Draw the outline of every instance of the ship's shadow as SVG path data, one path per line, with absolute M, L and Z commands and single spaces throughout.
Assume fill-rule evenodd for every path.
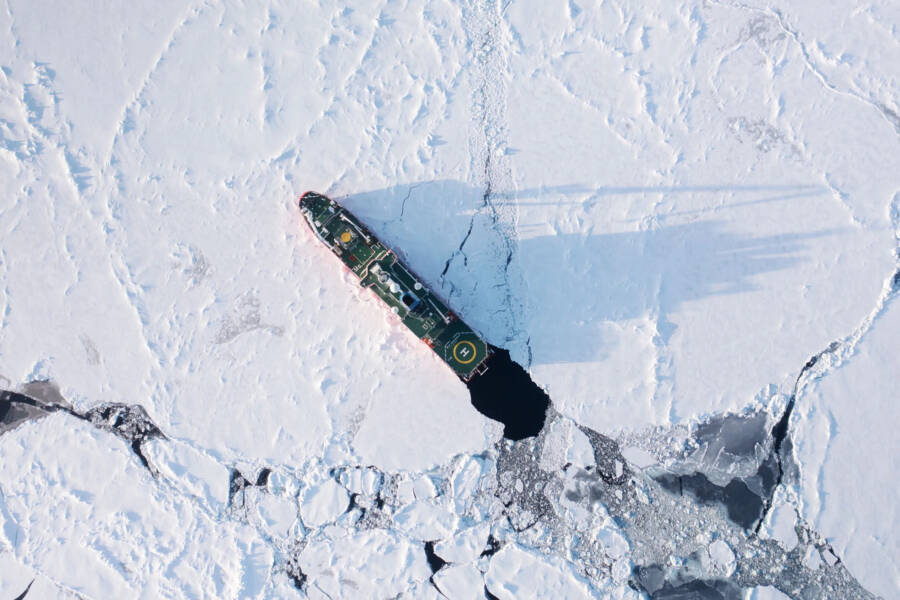
M 519 237 L 495 225 L 497 211 L 501 221 L 509 215 L 515 200 L 553 210 L 621 200 L 623 196 L 638 194 L 717 194 L 723 199 L 716 215 L 731 207 L 790 201 L 799 197 L 823 195 L 826 191 L 815 185 L 636 187 L 600 188 L 569 186 L 516 191 L 514 196 L 494 193 L 490 207 L 485 207 L 484 190 L 458 181 L 444 180 L 402 185 L 337 198 L 387 243 L 399 251 L 409 265 L 451 304 L 454 310 L 493 344 L 513 349 L 516 359 L 527 361 L 514 347 L 529 336 L 533 343 L 532 364 L 597 361 L 607 353 L 602 324 L 654 314 L 664 340 L 675 330 L 667 318 L 683 304 L 711 296 L 746 294 L 759 290 L 759 274 L 789 268 L 807 259 L 807 241 L 835 231 L 777 235 L 738 233 L 723 220 L 682 214 L 677 224 L 658 223 L 644 231 L 632 224 L 620 233 L 567 233 L 550 235 L 525 231 Z M 511 272 L 507 264 L 507 250 L 515 252 Z M 525 331 L 509 331 L 515 326 Z

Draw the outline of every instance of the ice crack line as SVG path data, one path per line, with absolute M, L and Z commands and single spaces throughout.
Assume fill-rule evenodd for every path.
M 412 184 L 409 188 L 402 202 L 401 207 L 400 216 L 399 214 L 398 220 L 402 220 L 405 214 L 405 210 L 407 202 L 410 198 L 414 190 L 422 184 Z
M 150 439 L 166 437 L 150 418 L 146 411 L 140 404 L 102 403 L 84 412 L 75 410 L 60 394 L 54 383 L 37 381 L 26 384 L 24 394 L 0 389 L 0 418 L 13 406 L 23 413 L 18 417 L 0 421 L 0 434 L 13 429 L 26 420 L 38 419 L 51 413 L 62 412 L 89 423 L 100 429 L 110 432 L 127 443 L 143 465 L 155 478 L 160 474 L 143 453 L 142 444 Z
M 516 249 L 516 234 L 517 210 L 514 204 L 500 206 L 494 200 L 498 189 L 507 192 L 514 189 L 512 172 L 507 160 L 508 139 L 506 119 L 506 95 L 505 82 L 508 72 L 507 56 L 510 34 L 504 20 L 505 6 L 496 0 L 476 0 L 464 4 L 462 11 L 462 19 L 472 57 L 473 88 L 471 109 L 473 124 L 469 139 L 471 173 L 478 173 L 482 190 L 481 203 L 472 216 L 469 227 L 459 247 L 446 262 L 442 278 L 446 275 L 453 261 L 461 255 L 465 265 L 469 263 L 464 249 L 476 228 L 476 220 L 485 219 L 484 228 L 496 236 L 490 242 L 503 262 L 498 274 L 497 288 L 503 291 L 497 301 L 506 317 L 503 327 L 507 342 L 524 334 L 521 330 L 521 307 L 510 291 L 516 280 L 511 269 Z
M 885 311 L 890 302 L 900 295 L 900 190 L 894 194 L 889 210 L 895 237 L 895 269 L 888 277 L 874 308 L 853 332 L 843 338 L 831 342 L 828 347 L 811 357 L 803 366 L 795 381 L 791 395 L 779 420 L 772 428 L 773 452 L 777 469 L 777 477 L 769 497 L 765 499 L 763 512 L 755 530 L 757 534 L 770 509 L 775 491 L 782 482 L 784 474 L 785 449 L 784 442 L 788 439 L 791 417 L 797 401 L 814 384 L 841 366 L 852 358 L 859 344 L 871 330 L 875 323 Z
M 132 91 L 129 97 L 119 110 L 118 124 L 110 139 L 109 145 L 103 165 L 107 166 L 111 165 L 116 145 L 122 135 L 127 132 L 133 117 L 133 113 L 143 108 L 142 96 L 161 66 L 185 27 L 192 23 L 193 19 L 199 15 L 204 5 L 200 3 L 193 2 L 188 5 L 166 37 L 159 50 L 152 64 Z
M 851 89 L 847 90 L 841 89 L 835 84 L 831 82 L 824 72 L 815 64 L 808 47 L 801 39 L 799 32 L 789 26 L 781 10 L 774 8 L 760 8 L 739 2 L 732 3 L 718 1 L 714 4 L 729 6 L 751 12 L 758 13 L 771 17 L 777 22 L 779 28 L 796 43 L 803 58 L 804 63 L 809 70 L 821 83 L 827 89 L 836 94 L 853 98 L 868 105 L 878 111 L 887 122 L 900 134 L 900 115 L 885 104 L 864 95 Z
M 796 42 L 804 58 L 805 63 L 810 70 L 822 83 L 825 87 L 836 93 L 849 96 L 869 105 L 880 112 L 885 119 L 900 133 L 900 119 L 896 113 L 883 104 L 852 90 L 842 90 L 828 80 L 824 73 L 814 64 L 806 44 L 802 42 L 797 32 L 788 26 L 781 11 L 777 9 L 769 8 L 767 12 L 775 16 L 780 28 Z

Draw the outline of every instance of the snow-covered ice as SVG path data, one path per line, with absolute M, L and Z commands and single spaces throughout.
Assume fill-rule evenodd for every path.
M 443 560 L 453 563 L 468 563 L 476 560 L 486 546 L 490 533 L 490 528 L 488 524 L 479 524 L 469 528 L 461 530 L 451 538 L 443 541 L 435 546 L 435 551 Z
M 900 592 L 895 486 L 898 473 L 896 378 L 900 345 L 900 8 L 888 0 L 859 4 L 725 0 L 643 3 L 512 0 L 321 2 L 164 0 L 97 7 L 84 2 L 7 0 L 0 12 L 0 388 L 0 423 L 0 596 L 36 598 L 389 598 L 658 597 L 697 589 L 762 598 L 896 597 Z M 295 202 L 309 188 L 330 194 L 363 221 L 490 343 L 507 349 L 553 401 L 539 437 L 514 443 L 471 405 L 467 387 L 348 274 L 303 224 Z
M 869 585 L 872 591 L 886 598 L 892 597 L 900 587 L 900 575 L 897 558 L 900 553 L 900 541 L 895 533 L 900 527 L 896 498 L 896 476 L 900 467 L 900 442 L 896 431 L 897 419 L 892 417 L 897 401 L 896 387 L 893 383 L 900 371 L 897 334 L 900 330 L 900 303 L 893 303 L 859 345 L 855 355 L 845 364 L 819 382 L 798 411 L 796 429 L 797 456 L 801 472 L 798 490 L 802 517 L 814 525 L 853 572 Z
M 0 479 L 3 483 L 3 530 L 12 554 L 23 564 L 55 584 L 64 592 L 99 598 L 109 596 L 123 597 L 198 596 L 206 594 L 235 598 L 264 584 L 272 567 L 273 551 L 252 528 L 237 522 L 221 522 L 214 511 L 206 510 L 189 496 L 155 480 L 121 441 L 61 413 L 47 418 L 54 426 L 39 422 L 26 424 L 0 438 L 3 460 L 0 466 Z M 14 568 L 9 577 L 18 577 Z
M 541 559 L 522 549 L 515 546 L 508 546 L 499 552 L 491 561 L 489 570 L 486 575 L 487 586 L 491 593 L 502 600 L 508 600 L 530 598 L 534 599 L 551 597 L 569 600 L 589 597 L 589 589 L 585 584 L 565 569 Z
M 474 565 L 460 565 L 449 567 L 438 572 L 434 579 L 434 585 L 442 595 L 450 600 L 466 600 L 472 598 L 477 598 L 484 595 L 484 587 L 482 575 Z
M 313 588 L 318 590 L 320 594 L 310 593 L 312 598 L 340 597 L 345 596 L 359 598 L 388 598 L 396 596 L 415 583 L 427 579 L 429 573 L 424 554 L 408 542 L 391 533 L 379 530 L 373 530 L 326 542 L 310 544 L 300 556 L 304 569 L 314 581 Z

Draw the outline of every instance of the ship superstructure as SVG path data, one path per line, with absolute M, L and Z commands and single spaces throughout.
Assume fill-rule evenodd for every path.
M 352 273 L 358 277 L 362 286 L 371 289 L 409 329 L 445 361 L 464 382 L 486 370 L 485 362 L 490 354 L 489 345 L 459 318 L 400 261 L 396 254 L 379 240 L 348 211 L 326 196 L 313 192 L 306 192 L 299 200 L 300 209 L 311 228 L 321 241 L 332 250 Z

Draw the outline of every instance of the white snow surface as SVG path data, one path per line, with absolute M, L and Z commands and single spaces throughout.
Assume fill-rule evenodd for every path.
M 59 414 L 48 417 L 49 428 L 42 422 L 28 423 L 0 438 L 0 479 L 3 483 L 2 513 L 5 541 L 19 561 L 59 586 L 63 592 L 94 598 L 115 597 L 238 597 L 259 598 L 272 567 L 273 551 L 252 528 L 235 521 L 219 522 L 215 514 L 152 478 L 122 441 L 68 416 Z M 13 568 L 9 577 L 19 576 Z
M 770 586 L 756 587 L 750 593 L 746 595 L 746 600 L 782 600 L 790 598 L 775 588 Z
M 486 545 L 490 531 L 486 524 L 474 526 L 459 532 L 452 538 L 435 545 L 435 553 L 447 562 L 456 563 L 464 563 L 473 561 L 477 559 Z
M 463 596 L 486 532 L 462 517 L 486 467 L 476 456 L 500 439 L 501 428 L 475 411 L 461 382 L 348 275 L 302 223 L 295 201 L 307 189 L 327 192 L 353 211 L 490 342 L 509 348 L 566 417 L 602 432 L 640 431 L 764 405 L 767 385 L 787 394 L 806 361 L 835 340 L 851 340 L 846 355 L 800 396 L 791 426 L 801 477 L 791 499 L 866 588 L 887 598 L 900 594 L 896 499 L 898 448 L 895 380 L 900 352 L 900 309 L 889 289 L 900 239 L 900 7 L 889 0 L 857 5 L 779 0 L 588 3 L 579 0 L 306 2 L 169 0 L 121 3 L 8 0 L 0 11 L 0 388 L 51 378 L 78 410 L 104 402 L 140 403 L 165 436 L 144 445 L 154 478 L 122 440 L 68 415 L 55 414 L 0 435 L 0 597 L 16 597 L 33 578 L 33 597 L 137 598 L 290 597 L 296 587 L 275 564 L 283 541 L 306 524 L 325 527 L 342 516 L 349 495 L 321 473 L 347 464 L 411 473 L 458 461 L 449 502 L 435 501 L 418 477 L 405 478 L 398 529 L 319 534 L 301 553 L 308 597 L 434 597 L 420 542 L 433 537 L 442 553 L 460 559 L 436 580 Z M 491 558 L 485 581 L 498 598 L 588 598 L 597 593 L 559 557 L 543 558 L 511 543 Z M 228 476 L 235 465 L 292 472 L 314 464 L 317 479 L 272 475 L 285 488 L 259 498 L 252 521 L 228 512 Z M 546 463 L 589 465 L 593 458 L 579 430 L 559 431 Z M 774 516 L 779 539 L 789 535 L 787 505 Z M 650 465 L 650 454 L 638 449 L 628 460 Z
M 588 586 L 565 569 L 516 546 L 512 545 L 504 548 L 493 557 L 485 578 L 488 590 L 502 600 L 519 600 L 545 598 L 558 598 L 568 600 L 591 598 Z
M 434 583 L 442 595 L 449 600 L 467 600 L 484 596 L 484 577 L 473 564 L 448 566 L 434 575 Z
M 342 538 L 311 544 L 303 553 L 301 558 L 304 569 L 314 580 L 313 585 L 310 598 L 349 597 L 364 599 L 389 598 L 395 597 L 415 583 L 424 581 L 430 574 L 423 551 L 389 532 L 374 530 Z
M 897 406 L 896 376 L 900 371 L 900 355 L 897 351 L 897 334 L 900 330 L 900 304 L 895 303 L 889 307 L 870 334 L 862 340 L 853 359 L 821 381 L 799 409 L 797 445 L 802 474 L 799 489 L 802 505 L 801 515 L 817 528 L 855 575 L 867 588 L 885 598 L 897 597 L 900 593 L 900 570 L 897 559 L 900 554 L 900 514 L 895 500 L 897 474 L 900 469 L 900 440 L 896 434 L 897 418 L 891 418 Z
M 768 535 L 775 539 L 787 550 L 793 549 L 799 543 L 795 528 L 797 519 L 797 510 L 786 500 L 780 489 L 776 494 L 764 527 L 761 531 L 761 535 Z
M 305 524 L 309 527 L 317 527 L 336 520 L 347 508 L 349 501 L 349 497 L 346 491 L 339 483 L 332 479 L 328 479 L 323 482 L 307 490 L 301 501 L 300 514 Z

